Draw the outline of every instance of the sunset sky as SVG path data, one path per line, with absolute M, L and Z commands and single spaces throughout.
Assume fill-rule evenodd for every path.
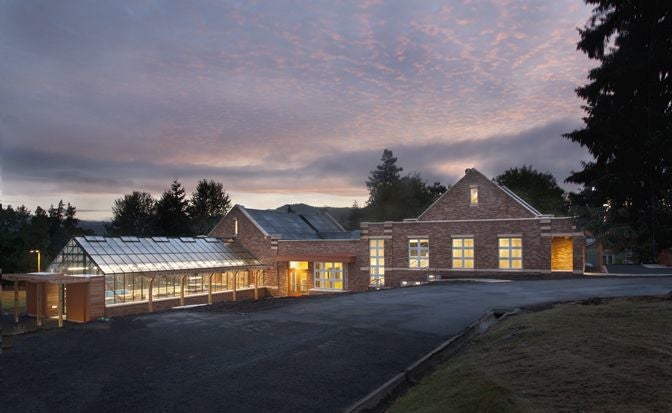
M 560 136 L 581 125 L 582 109 L 573 89 L 584 83 L 592 63 L 576 49 L 577 29 L 586 23 L 591 10 L 580 1 L 408 1 L 316 2 L 124 1 L 64 1 L 0 0 L 0 203 L 47 207 L 61 199 L 76 204 L 82 219 L 109 219 L 113 200 L 135 189 L 159 194 L 177 177 L 191 193 L 198 178 L 221 180 L 234 201 L 252 208 L 273 208 L 286 203 L 303 202 L 315 205 L 347 206 L 367 200 L 365 181 L 386 147 L 393 150 L 405 172 L 417 171 L 429 180 L 452 184 L 471 166 L 492 177 L 511 167 L 529 164 L 542 171 L 550 171 L 561 181 L 588 158 L 584 149 Z

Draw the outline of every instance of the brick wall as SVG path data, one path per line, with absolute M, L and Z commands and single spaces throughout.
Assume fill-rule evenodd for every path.
M 282 256 L 301 255 L 317 255 L 322 254 L 327 255 L 358 255 L 361 241 L 357 240 L 300 240 L 302 241 L 278 240 L 278 255 Z M 344 289 L 350 290 L 354 289 L 351 284 L 352 273 L 357 268 L 353 262 L 346 265 L 346 284 Z M 309 261 L 308 276 L 308 288 L 314 288 L 314 265 L 313 261 Z M 289 281 L 288 273 L 289 271 L 287 262 L 279 262 L 280 278 Z M 331 262 L 329 261 L 342 262 L 336 258 L 330 260 L 326 257 L 324 261 Z M 355 282 L 355 286 L 359 285 Z
M 498 241 L 499 235 L 521 235 L 523 244 L 523 270 L 515 272 L 546 274 L 551 271 L 551 245 L 554 234 L 572 234 L 573 250 L 573 270 L 580 273 L 583 269 L 583 236 L 577 234 L 576 227 L 570 219 L 536 219 L 489 221 L 430 222 L 378 223 L 366 223 L 362 225 L 363 237 L 357 260 L 361 265 L 357 276 L 362 278 L 354 283 L 368 281 L 368 238 L 383 238 L 385 243 L 386 286 L 397 286 L 401 280 L 414 281 L 425 281 L 428 274 L 460 278 L 464 277 L 512 274 L 511 271 L 499 270 L 499 252 Z M 474 271 L 452 269 L 452 239 L 454 235 L 471 235 L 474 240 Z M 429 238 L 429 268 L 425 271 L 409 269 L 408 242 L 410 238 Z
M 463 178 L 453 186 L 433 205 L 422 214 L 419 219 L 425 221 L 429 220 L 476 219 L 505 218 L 526 218 L 535 216 L 486 177 L 474 169 L 469 169 Z M 475 184 L 478 188 L 478 206 L 472 206 L 470 202 L 470 187 Z
M 249 251 L 264 264 L 271 266 L 271 269 L 265 269 L 263 279 L 264 286 L 275 287 L 274 289 L 269 289 L 273 295 L 286 295 L 286 286 L 283 291 L 283 284 L 286 285 L 286 280 L 280 279 L 276 266 L 277 248 L 277 240 L 274 240 L 262 233 L 252 221 L 236 206 L 224 217 L 220 221 L 210 233 L 209 236 L 224 238 L 235 238 L 237 242 Z M 234 220 L 238 219 L 238 235 L 234 235 Z

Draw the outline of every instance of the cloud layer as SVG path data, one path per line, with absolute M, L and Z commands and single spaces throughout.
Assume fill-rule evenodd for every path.
M 74 197 L 81 209 L 92 209 L 90 215 L 110 216 L 103 203 L 136 188 L 159 192 L 175 177 L 190 185 L 202 176 L 222 180 L 238 201 L 259 208 L 304 197 L 304 202 L 348 204 L 366 197 L 363 181 L 378 161 L 383 148 L 392 148 L 407 171 L 417 170 L 429 178 L 451 183 L 470 165 L 491 175 L 524 162 L 554 173 L 561 180 L 585 158 L 585 151 L 559 137 L 579 125 L 581 113 L 573 89 L 583 82 L 590 63 L 575 49 L 576 27 L 584 25 L 590 11 L 578 1 L 418 2 L 202 2 L 191 5 L 184 2 L 127 1 L 96 3 L 85 1 L 49 2 L 0 2 L 0 133 L 3 201 L 31 205 L 48 198 Z

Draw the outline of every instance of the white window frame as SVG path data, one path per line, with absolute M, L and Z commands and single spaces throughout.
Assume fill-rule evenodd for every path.
M 385 243 L 385 239 L 369 239 L 370 274 L 370 286 L 380 287 L 385 285 L 385 255 L 384 251 Z
M 518 270 L 523 268 L 523 241 L 521 236 L 506 236 L 498 238 L 498 264 L 500 269 L 511 270 Z M 519 240 L 519 246 L 514 246 L 513 240 Z M 519 250 L 520 254 L 516 254 Z M 507 263 L 504 266 L 503 263 Z
M 451 243 L 452 267 L 455 269 L 475 269 L 475 245 L 473 237 L 453 237 Z M 469 247 L 469 243 L 464 241 L 471 241 Z
M 478 206 L 479 202 L 479 193 L 477 184 L 472 186 L 470 186 L 470 205 L 473 206 Z
M 346 263 L 340 262 L 314 262 L 314 288 L 333 290 L 341 291 L 345 289 L 346 271 L 347 266 Z M 341 288 L 335 286 L 339 281 L 341 285 Z M 340 265 L 340 269 L 335 265 Z
M 429 238 L 415 238 L 413 239 L 409 239 L 408 243 L 409 263 L 409 268 L 414 269 L 421 269 L 429 267 Z M 423 247 L 423 243 L 427 245 Z

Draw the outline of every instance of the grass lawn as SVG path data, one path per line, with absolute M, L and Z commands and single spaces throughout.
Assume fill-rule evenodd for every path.
M 418 385 L 412 388 L 392 405 L 390 412 L 557 412 L 631 412 L 672 411 L 672 297 L 667 299 L 645 298 L 618 299 L 607 301 L 596 300 L 581 304 L 563 304 L 544 311 L 528 313 L 507 319 L 484 335 L 473 340 L 464 353 L 441 366 Z

